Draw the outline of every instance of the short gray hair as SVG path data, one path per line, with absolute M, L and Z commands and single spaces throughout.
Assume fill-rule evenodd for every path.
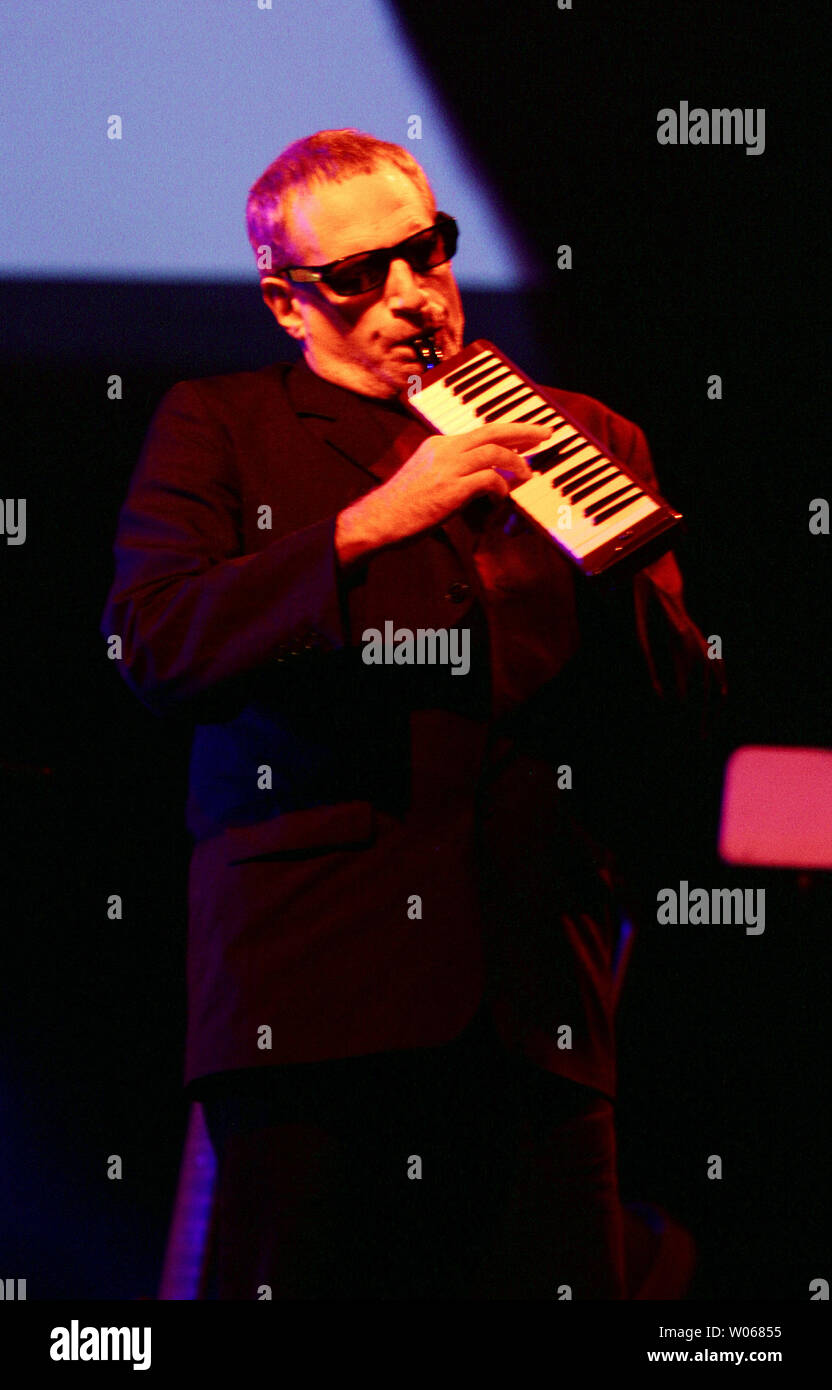
M 246 213 L 248 238 L 258 261 L 264 246 L 271 247 L 273 269 L 278 270 L 291 263 L 295 253 L 287 223 L 291 193 L 306 191 L 317 184 L 345 181 L 358 174 L 376 172 L 379 168 L 392 164 L 412 179 L 431 207 L 435 208 L 435 199 L 424 171 L 406 148 L 350 128 L 321 131 L 291 144 L 273 161 L 253 185 L 248 195 Z

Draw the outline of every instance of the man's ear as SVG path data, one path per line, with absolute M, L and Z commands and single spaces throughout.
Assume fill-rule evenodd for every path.
M 292 285 L 284 276 L 263 276 L 261 280 L 261 292 L 264 302 L 280 326 L 291 336 L 299 341 L 303 341 L 304 335 L 303 319 L 298 311 Z

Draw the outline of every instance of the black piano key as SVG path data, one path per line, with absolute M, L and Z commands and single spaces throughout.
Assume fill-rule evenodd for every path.
M 593 524 L 601 524 L 621 510 L 625 509 L 635 502 L 639 500 L 639 493 L 634 493 L 623 500 L 619 502 L 599 513 L 593 519 Z
M 485 392 L 502 379 L 505 374 L 490 371 L 479 376 L 475 376 L 467 382 L 463 383 L 461 388 L 454 391 L 453 394 L 457 400 L 467 403 Z M 482 383 L 477 385 L 473 383 Z
M 585 483 L 590 475 L 588 471 L 597 460 L 591 460 L 578 466 L 576 469 L 570 470 L 569 474 L 570 486 L 579 487 Z M 561 491 L 566 495 L 570 489 L 562 488 L 561 479 L 554 477 L 551 482 L 551 486 Z
M 607 484 L 613 480 L 615 470 L 610 471 L 610 465 L 605 465 L 594 470 L 564 490 L 571 502 L 579 502 L 602 486 Z
M 601 522 L 636 500 L 636 495 L 642 491 L 637 485 L 632 484 L 584 508 L 584 515 L 592 516 L 595 524 Z M 617 502 L 613 499 L 625 497 L 626 500 Z M 613 502 L 611 506 L 606 505 Z
M 446 375 L 443 379 L 444 384 L 451 385 L 459 381 L 470 373 L 476 372 L 483 369 L 486 364 L 490 364 L 491 367 L 496 367 L 502 365 L 499 360 L 491 357 L 484 358 L 480 357 L 474 361 L 467 363 L 451 372 Z
M 574 442 L 568 440 L 560 441 L 556 447 L 559 449 L 562 461 L 565 462 L 589 446 L 586 440 L 579 436 Z
M 500 394 L 491 398 L 487 401 L 481 403 L 477 410 L 487 410 L 500 404 L 510 396 L 513 396 L 524 389 L 523 384 L 515 380 L 513 384 L 509 384 L 507 389 L 500 392 Z
M 582 502 L 586 498 L 606 486 L 616 481 L 615 469 L 603 469 L 594 475 L 590 475 L 594 480 L 588 484 L 587 479 L 579 479 L 577 485 L 578 490 L 572 493 L 571 501 L 575 503 Z
M 596 453 L 590 458 L 584 461 L 580 464 L 553 478 L 552 485 L 560 488 L 565 484 L 576 478 L 587 470 L 592 465 L 597 463 L 605 457 L 601 453 Z
M 534 409 L 519 418 L 513 423 L 525 423 L 530 421 L 542 412 L 549 413 L 552 408 L 545 404 L 541 404 Z M 556 419 L 561 418 L 556 415 L 553 416 Z
M 502 367 L 498 360 L 492 366 L 483 368 L 470 377 L 465 377 L 464 381 L 457 381 L 456 386 L 451 386 L 451 395 L 455 395 L 457 400 L 468 400 L 469 396 L 478 395 L 482 391 L 488 391 L 489 386 L 509 375 L 508 367 Z
M 452 389 L 452 394 L 457 401 L 466 400 L 469 395 L 480 394 L 480 389 L 488 389 L 490 385 L 501 380 L 508 375 L 508 370 L 495 366 L 486 369 L 456 384 Z
M 489 411 L 484 417 L 486 421 L 499 418 L 508 411 L 516 408 L 516 407 L 534 396 L 534 393 L 526 389 L 517 388 L 521 390 L 521 394 L 505 393 L 514 396 L 507 404 L 503 405 L 492 411 L 490 407 L 495 403 L 493 402 L 488 402 L 485 408 Z
M 484 419 L 496 418 L 525 398 L 523 395 L 524 387 L 520 384 L 495 397 L 476 408 L 476 413 L 483 415 Z
M 532 469 L 539 472 L 544 472 L 557 465 L 558 457 L 558 451 L 557 446 L 548 445 L 546 448 L 527 456 L 527 461 Z
M 458 401 L 466 402 L 498 382 L 512 374 L 506 369 L 499 370 L 498 367 L 491 367 L 454 386 L 452 393 Z

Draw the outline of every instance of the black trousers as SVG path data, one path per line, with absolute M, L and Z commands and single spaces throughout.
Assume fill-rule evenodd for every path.
M 440 1047 L 226 1073 L 202 1080 L 198 1093 L 219 1164 L 214 1266 L 207 1297 L 218 1299 L 531 1299 L 616 1299 L 625 1296 L 613 1105 L 598 1093 L 550 1074 L 505 1051 L 484 1007 L 460 1037 Z

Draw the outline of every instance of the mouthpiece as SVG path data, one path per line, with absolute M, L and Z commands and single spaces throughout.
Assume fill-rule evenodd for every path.
M 423 366 L 428 369 L 432 368 L 440 364 L 444 358 L 441 350 L 436 343 L 432 335 L 426 334 L 413 340 L 413 346 Z

